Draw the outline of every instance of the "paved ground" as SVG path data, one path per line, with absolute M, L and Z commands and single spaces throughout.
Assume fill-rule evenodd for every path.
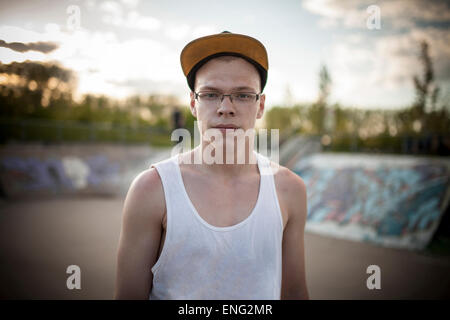
M 112 299 L 114 289 L 116 252 L 119 236 L 123 198 L 84 198 L 26 200 L 10 203 L 0 202 L 0 299 Z M 438 258 L 407 251 L 379 247 L 367 244 L 325 237 L 307 233 L 306 237 L 307 279 L 311 299 L 419 299 L 450 298 L 450 259 Z M 366 267 L 374 263 L 381 268 L 381 290 L 367 290 L 366 280 L 369 276 L 366 272 Z M 81 269 L 81 290 L 67 290 L 66 285 L 67 275 L 66 268 L 70 265 L 78 265 Z

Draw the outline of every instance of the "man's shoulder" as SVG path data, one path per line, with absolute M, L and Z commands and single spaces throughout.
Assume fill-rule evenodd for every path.
M 306 185 L 302 178 L 294 172 L 288 168 L 271 161 L 271 167 L 274 174 L 274 179 L 278 197 L 282 203 L 282 207 L 287 209 L 288 213 L 288 219 L 292 218 L 293 215 L 304 215 L 307 213 L 300 209 L 306 206 Z
M 134 179 L 131 184 L 126 197 L 125 204 L 126 208 L 131 208 L 131 211 L 137 214 L 143 214 L 148 215 L 150 214 L 163 215 L 165 211 L 165 207 L 164 192 L 161 179 L 156 169 L 152 167 L 145 170 L 138 174 Z
M 158 189 L 162 188 L 162 182 L 160 177 L 156 168 L 151 167 L 141 172 L 136 176 L 131 184 L 131 188 L 132 188 L 138 192 L 147 193 L 150 191 L 156 192 Z
M 270 162 L 272 170 L 274 174 L 275 183 L 277 184 L 277 188 L 280 187 L 283 191 L 287 192 L 291 191 L 296 192 L 300 191 L 301 192 L 306 191 L 306 186 L 302 178 L 287 167 L 283 166 L 272 161 Z

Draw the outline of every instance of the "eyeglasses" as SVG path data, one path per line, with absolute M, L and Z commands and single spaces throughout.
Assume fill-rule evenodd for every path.
M 221 102 L 224 100 L 225 96 L 230 97 L 230 101 L 237 106 L 246 106 L 250 105 L 258 100 L 261 94 L 241 92 L 239 92 L 228 94 L 223 94 L 215 92 L 201 92 L 197 93 L 193 93 L 196 100 L 205 105 L 217 106 Z

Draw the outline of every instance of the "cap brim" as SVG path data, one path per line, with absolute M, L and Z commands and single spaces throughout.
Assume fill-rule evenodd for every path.
M 187 76 L 196 65 L 207 57 L 221 53 L 229 52 L 244 56 L 252 60 L 263 68 L 267 73 L 268 69 L 268 61 L 267 52 L 263 44 L 254 38 L 244 35 L 232 33 L 221 33 L 196 39 L 187 44 L 182 51 L 180 57 L 182 69 L 185 76 Z

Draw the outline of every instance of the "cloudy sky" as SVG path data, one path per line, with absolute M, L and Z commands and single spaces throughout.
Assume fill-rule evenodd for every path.
M 179 63 L 179 55 L 185 44 L 198 37 L 226 30 L 250 35 L 258 39 L 266 46 L 269 56 L 269 77 L 265 91 L 267 106 L 288 102 L 312 102 L 318 93 L 318 74 L 321 64 L 327 65 L 333 81 L 331 100 L 349 106 L 368 108 L 395 108 L 407 106 L 414 100 L 412 76 L 421 72 L 421 66 L 418 62 L 419 42 L 424 39 L 429 42 L 437 79 L 445 97 L 449 98 L 450 78 L 450 7 L 447 1 L 391 0 L 387 1 L 341 0 L 234 1 L 130 0 L 84 0 L 10 1 L 0 0 L 0 62 L 5 63 L 28 60 L 56 61 L 78 73 L 78 95 L 90 92 L 120 98 L 133 94 L 165 93 L 178 95 L 183 102 L 188 99 L 188 88 Z

